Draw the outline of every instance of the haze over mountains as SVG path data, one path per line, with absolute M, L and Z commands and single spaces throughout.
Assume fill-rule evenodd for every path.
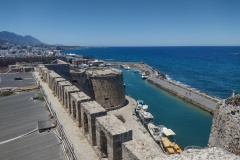
M 0 43 L 11 43 L 25 45 L 37 45 L 44 44 L 44 43 L 33 37 L 29 35 L 24 36 L 18 35 L 14 33 L 6 31 L 2 31 L 1 33 L 0 31 Z

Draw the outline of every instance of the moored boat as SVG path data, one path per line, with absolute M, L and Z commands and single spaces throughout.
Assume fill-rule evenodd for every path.
M 146 126 L 148 126 L 148 129 L 155 142 L 159 143 L 161 139 L 161 131 L 159 126 L 156 126 L 152 123 L 150 123 Z
M 143 106 L 142 104 L 142 109 L 146 111 L 148 110 L 148 105 L 144 104 Z
M 136 112 L 137 112 L 142 109 L 143 105 L 144 105 L 144 101 L 142 100 L 137 100 Z
M 130 70 L 130 67 L 126 65 L 122 65 L 125 70 Z
M 151 123 L 153 122 L 154 118 L 150 112 L 147 112 L 141 109 L 141 110 L 138 111 L 139 115 L 139 116 L 143 122 L 144 123 L 146 124 Z
M 167 152 L 169 154 L 181 153 L 182 151 L 182 150 L 176 142 L 175 138 L 173 136 L 177 135 L 172 131 L 172 130 L 165 127 L 166 126 L 161 126 L 160 128 L 161 136 L 160 145 L 164 148 L 165 152 Z
M 144 71 L 142 74 L 142 79 L 147 79 L 148 77 L 148 76 Z

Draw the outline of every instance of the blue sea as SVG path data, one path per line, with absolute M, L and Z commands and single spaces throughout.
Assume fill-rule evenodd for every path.
M 138 62 L 142 61 L 155 68 L 162 73 L 166 74 L 168 78 L 182 84 L 216 97 L 223 99 L 230 97 L 233 89 L 238 93 L 240 92 L 240 47 L 98 47 L 92 48 L 83 48 L 75 50 L 68 50 L 64 53 L 74 53 L 108 61 Z M 130 71 L 123 70 L 124 82 L 126 85 L 125 93 L 131 96 L 135 99 L 143 99 L 149 106 L 149 110 L 155 118 L 154 121 L 155 124 L 163 124 L 167 127 L 172 129 L 176 134 L 177 141 L 182 148 L 192 145 L 204 147 L 207 145 L 212 121 L 212 115 L 169 94 L 141 79 L 140 75 Z

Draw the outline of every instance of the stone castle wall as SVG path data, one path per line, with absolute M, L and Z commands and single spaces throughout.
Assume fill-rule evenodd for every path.
M 123 83 L 124 85 L 122 74 L 115 74 L 117 75 L 112 75 L 104 77 L 90 77 L 91 85 L 94 99 L 100 104 L 110 110 L 118 108 L 124 105 L 125 103 L 125 97 L 124 88 Z
M 75 72 L 71 72 L 72 82 L 72 84 L 79 88 L 82 91 L 87 95 L 91 97 L 93 97 L 92 90 L 89 90 L 92 88 L 88 85 L 90 85 L 90 83 L 89 79 L 86 74 L 85 70 L 81 70 L 83 71 Z
M 123 106 L 126 102 L 125 98 L 124 85 L 122 72 L 118 70 L 114 69 L 107 69 L 103 70 L 99 69 L 94 69 L 96 70 L 90 70 L 72 71 L 71 73 L 72 79 L 72 83 L 82 91 L 94 100 L 96 101 L 106 109 L 109 110 L 116 109 Z
M 54 56 L 50 57 L 42 56 L 30 56 L 26 57 L 1 57 L 0 60 L 0 67 L 8 67 L 10 65 L 15 65 L 17 61 L 18 62 L 24 62 L 31 63 L 35 62 L 50 63 L 55 60 L 58 59 L 62 59 L 60 60 L 66 61 L 66 58 L 61 56 L 58 57 Z
M 209 145 L 212 147 L 219 147 L 229 151 L 235 154 L 240 154 L 240 107 L 238 103 L 234 103 L 239 101 L 240 100 L 240 96 L 238 94 L 236 97 L 230 98 L 225 101 L 222 102 L 218 105 L 214 114 L 211 131 L 209 141 Z
M 64 64 L 47 64 L 44 66 L 50 70 L 52 70 L 58 74 L 63 78 L 69 81 L 73 81 L 72 80 L 70 72 L 70 68 L 68 63 Z
M 223 139 L 226 142 L 240 142 L 233 138 L 239 138 L 239 135 L 235 135 L 238 127 L 239 129 L 239 125 L 235 126 L 239 121 L 239 106 L 231 106 L 226 108 L 226 106 L 219 105 L 219 114 L 218 112 L 214 115 L 214 119 L 211 136 L 213 145 L 219 145 L 221 148 L 214 147 L 206 149 L 192 149 L 184 151 L 182 154 L 169 156 L 159 156 L 157 151 L 155 151 L 148 145 L 146 141 L 132 140 L 132 130 L 128 128 L 118 119 L 115 116 L 108 114 L 102 106 L 96 102 L 93 102 L 90 97 L 89 97 L 82 92 L 72 92 L 65 87 L 64 87 L 62 92 L 69 92 L 71 98 L 66 98 L 67 103 L 71 104 L 66 110 L 76 123 L 77 126 L 82 127 L 84 135 L 85 135 L 89 142 L 96 150 L 100 158 L 106 158 L 110 160 L 149 159 L 149 160 L 158 159 L 184 159 L 188 160 L 193 159 L 204 159 L 208 160 L 223 159 L 239 159 L 239 156 L 231 154 L 225 150 L 221 149 L 223 144 L 214 143 Z M 65 80 L 62 78 L 52 76 L 57 74 L 50 74 L 53 72 L 44 67 L 39 65 L 38 71 L 43 80 L 46 77 L 51 77 L 48 79 L 52 79 L 52 83 L 56 84 L 55 91 L 62 87 L 60 83 L 66 82 L 68 86 L 72 86 L 72 84 L 66 81 L 62 81 L 58 83 L 59 79 Z M 223 130 L 228 130 L 228 131 L 223 134 L 218 133 Z M 59 101 L 60 100 L 62 96 L 58 95 Z M 48 84 L 50 82 L 45 80 Z M 227 128 L 230 127 L 230 131 Z M 224 126 L 229 126 L 225 128 Z

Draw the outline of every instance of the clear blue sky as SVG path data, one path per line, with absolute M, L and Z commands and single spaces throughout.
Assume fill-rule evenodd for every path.
M 31 35 L 46 43 L 53 44 L 78 45 L 87 46 L 178 46 L 219 45 L 240 45 L 240 0 L 0 0 L 0 31 L 8 31 L 23 35 Z

